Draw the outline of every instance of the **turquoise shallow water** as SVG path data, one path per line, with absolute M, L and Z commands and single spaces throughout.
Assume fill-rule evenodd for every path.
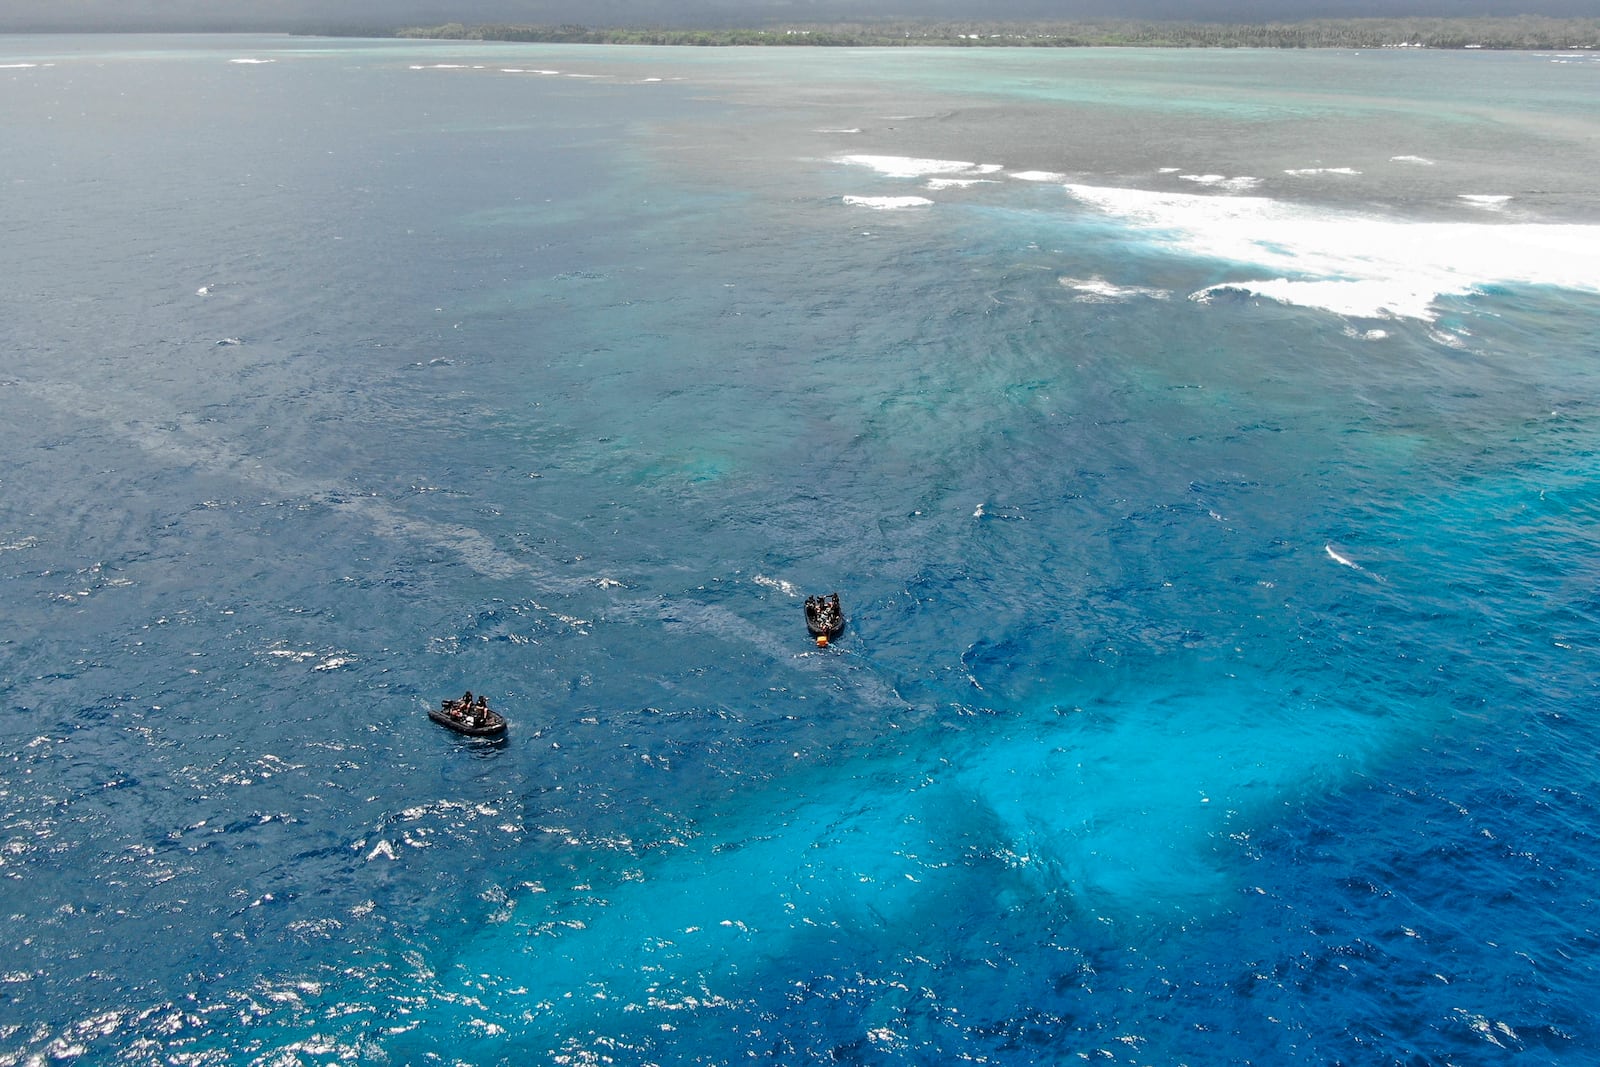
M 1597 285 L 1592 59 L 1535 55 L 565 49 L 253 38 L 7 38 L 0 45 L 7 237 L 0 322 L 0 573 L 8 607 L 0 734 L 0 876 L 5 880 L 0 1063 L 934 1063 L 1589 1063 L 1595 1051 L 1595 494 Z M 512 718 L 510 739 L 488 747 L 443 734 L 422 710 L 470 686 Z M 851 625 L 826 651 L 805 638 L 802 597 L 839 589 Z

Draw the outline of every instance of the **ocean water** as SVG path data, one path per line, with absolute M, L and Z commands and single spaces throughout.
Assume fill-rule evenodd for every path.
M 1536 53 L 625 49 L 238 37 L 0 38 L 0 434 L 0 668 L 0 1064 L 1499 1064 L 1592 1064 L 1600 1054 L 1600 803 L 1596 799 L 1600 349 L 1600 60 Z M 425 709 L 470 687 L 512 720 L 503 744 L 465 741 L 429 723 Z M 806 638 L 803 596 L 839 590 L 850 625 L 826 650 Z

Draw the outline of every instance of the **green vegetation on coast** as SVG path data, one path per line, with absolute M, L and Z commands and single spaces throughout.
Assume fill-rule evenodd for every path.
M 1130 21 L 995 23 L 932 21 L 776 25 L 766 28 L 688 29 L 518 25 L 467 26 L 459 23 L 397 30 L 394 35 L 406 38 L 633 45 L 873 47 L 910 46 L 988 47 L 1095 47 L 1114 46 L 1200 48 L 1416 48 L 1508 50 L 1600 50 L 1600 19 L 1562 19 L 1533 16 L 1512 17 L 1331 19 L 1259 24 Z

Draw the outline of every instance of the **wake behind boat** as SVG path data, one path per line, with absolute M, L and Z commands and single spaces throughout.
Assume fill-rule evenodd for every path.
M 474 701 L 469 691 L 462 699 L 442 701 L 440 708 L 429 708 L 428 715 L 431 720 L 456 732 L 470 737 L 495 738 L 504 736 L 507 730 L 507 722 L 503 715 L 489 708 L 485 698 L 481 697 Z

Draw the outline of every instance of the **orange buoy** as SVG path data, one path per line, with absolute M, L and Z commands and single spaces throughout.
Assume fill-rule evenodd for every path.
M 816 645 L 820 648 L 827 647 L 828 643 L 828 637 L 824 634 L 816 636 Z

